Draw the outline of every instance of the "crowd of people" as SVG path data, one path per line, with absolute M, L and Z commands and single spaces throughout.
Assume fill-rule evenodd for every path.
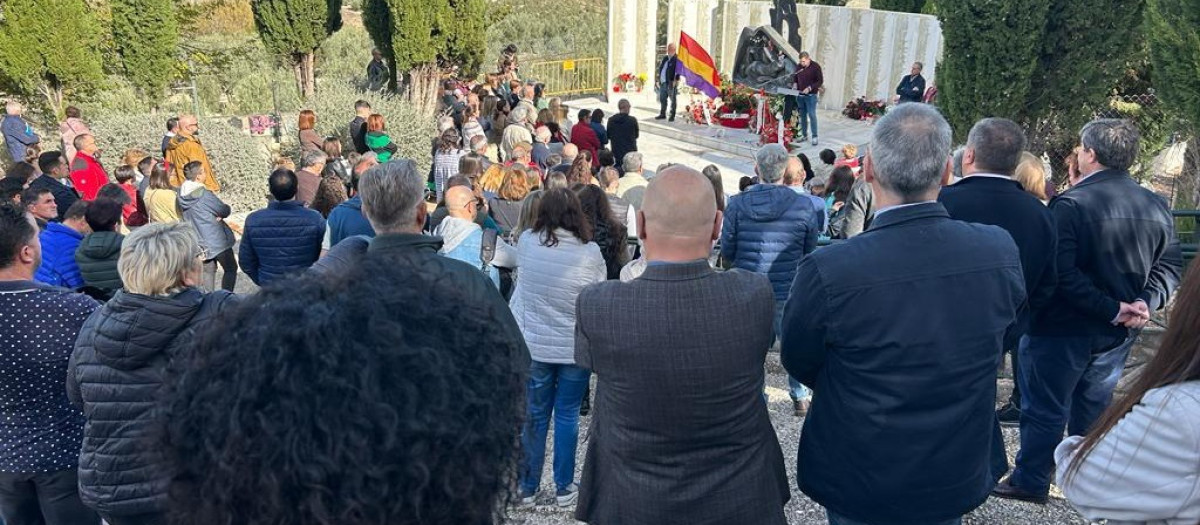
M 540 85 L 519 80 L 515 58 L 477 85 L 446 82 L 428 171 L 388 138 L 384 119 L 363 100 L 355 104 L 348 145 L 314 132 L 318 114 L 300 113 L 297 158 L 265 173 L 271 198 L 236 229 L 191 115 L 170 119 L 159 157 L 131 149 L 110 176 L 77 109 L 62 125 L 63 151 L 44 151 L 13 103 L 1 128 L 15 160 L 4 183 L 21 188 L 0 203 L 0 514 L 8 524 L 361 523 L 484 524 L 501 521 L 509 509 L 554 504 L 596 524 L 727 523 L 786 524 L 784 505 L 793 497 L 779 440 L 768 415 L 764 368 L 769 350 L 779 348 L 796 416 L 804 416 L 797 468 L 798 489 L 823 506 L 833 524 L 953 524 L 992 496 L 1044 504 L 1053 481 L 1087 519 L 1180 524 L 1200 521 L 1200 348 L 1200 269 L 1183 279 L 1162 347 L 1121 398 L 1113 392 L 1138 333 L 1179 288 L 1183 265 L 1168 204 L 1128 175 L 1139 148 L 1138 130 L 1123 120 L 1097 120 L 1082 128 L 1070 175 L 1071 187 L 1046 204 L 1044 168 L 1027 154 L 1022 128 L 1005 119 L 982 119 L 955 153 L 948 122 L 929 104 L 901 104 L 876 123 L 869 149 L 824 150 L 815 162 L 772 144 L 760 149 L 740 194 L 726 197 L 719 168 L 663 165 L 649 178 L 630 104 L 620 100 L 616 116 L 580 108 L 572 124 L 563 101 L 543 97 Z M 998 410 L 996 378 L 1008 352 L 1019 392 Z M 1019 426 L 1020 448 L 1011 475 L 1000 424 Z M 591 414 L 581 478 L 575 478 L 580 416 Z M 251 294 L 233 294 L 239 270 L 260 287 Z M 542 486 L 548 454 L 551 485 Z

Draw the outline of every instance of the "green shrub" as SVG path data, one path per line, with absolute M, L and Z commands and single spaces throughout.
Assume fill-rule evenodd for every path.
M 205 119 L 201 123 L 200 137 L 210 157 L 213 169 L 222 187 L 221 198 L 238 212 L 248 212 L 263 207 L 266 203 L 268 171 L 271 165 L 271 158 L 263 140 L 249 136 L 246 132 L 226 121 Z M 130 114 L 126 115 L 108 115 L 91 119 L 89 123 L 105 156 L 106 167 L 110 170 L 114 169 L 124 151 L 130 148 L 139 148 L 159 156 L 166 115 Z
M 322 44 L 317 56 L 318 92 L 328 83 L 349 81 L 357 85 L 362 84 L 365 80 L 366 67 L 371 58 L 370 53 L 373 44 L 366 30 L 360 26 L 346 24 Z
M 346 82 L 332 82 L 322 85 L 315 100 L 305 109 L 312 109 L 317 115 L 316 131 L 323 136 L 334 136 L 341 140 L 344 152 L 353 151 L 353 145 L 349 135 L 348 123 L 354 118 L 354 103 L 361 99 L 370 102 L 373 112 L 383 115 L 387 123 L 386 132 L 397 145 L 399 157 L 414 159 L 422 170 L 427 170 L 431 162 L 431 141 L 435 131 L 434 115 L 421 114 L 409 103 L 397 96 L 360 90 Z M 299 109 L 282 114 L 284 126 L 282 154 L 295 159 L 298 153 L 298 137 L 297 124 Z

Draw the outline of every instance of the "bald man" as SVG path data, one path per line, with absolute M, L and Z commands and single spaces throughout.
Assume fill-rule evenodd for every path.
M 446 190 L 444 197 L 448 216 L 440 222 L 434 231 L 434 235 L 442 237 L 442 245 L 438 252 L 447 257 L 465 262 L 486 273 L 499 288 L 499 273 L 496 267 L 514 268 L 516 264 L 515 251 L 500 239 L 494 238 L 494 258 L 485 261 L 484 252 L 484 230 L 474 221 L 479 211 L 479 201 L 469 186 L 455 186 Z
M 197 136 L 199 129 L 197 118 L 192 115 L 180 115 L 179 120 L 179 126 L 175 136 L 168 141 L 166 148 L 166 161 L 173 167 L 170 180 L 172 186 L 179 187 L 185 179 L 183 169 L 187 164 L 194 161 L 201 162 L 203 169 L 207 176 L 203 178 L 205 186 L 211 191 L 220 191 L 220 185 L 215 174 L 212 170 L 210 161 L 206 151 Z
M 813 195 L 805 188 L 806 174 L 802 163 L 799 158 L 794 156 L 790 157 L 782 181 L 783 185 L 788 187 L 798 194 L 808 197 L 822 213 L 818 213 L 819 227 L 818 231 L 823 235 L 828 224 L 828 213 L 824 199 Z
M 781 450 L 763 400 L 763 365 L 773 338 L 774 297 L 767 277 L 740 270 L 716 273 L 707 261 L 721 224 L 711 183 L 696 170 L 676 165 L 663 171 L 649 185 L 637 221 L 648 262 L 642 277 L 629 282 L 608 281 L 587 287 L 578 298 L 575 360 L 578 366 L 591 369 L 598 377 L 592 425 L 575 518 L 594 524 L 653 525 L 664 523 L 743 523 L 785 525 L 783 507 L 790 496 Z

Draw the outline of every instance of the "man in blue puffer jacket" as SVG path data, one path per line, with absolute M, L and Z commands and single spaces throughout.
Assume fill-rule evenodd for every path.
M 824 210 L 817 207 L 812 200 L 780 184 L 790 158 L 786 149 L 777 144 L 767 144 L 756 153 L 756 170 L 761 182 L 733 197 L 726 208 L 720 241 L 722 259 L 732 267 L 766 275 L 771 282 L 776 299 L 775 330 L 778 336 L 783 309 L 800 260 L 815 249 L 822 224 Z M 806 414 L 811 392 L 797 381 L 789 377 L 790 391 L 796 417 Z
M 85 219 L 88 202 L 78 201 L 67 210 L 62 223 L 54 222 L 48 223 L 46 229 L 38 235 L 42 248 L 42 261 L 35 274 L 35 280 L 41 283 L 74 290 L 84 286 L 84 280 L 75 258 L 75 252 L 86 234 L 92 232 Z
M 326 226 L 326 222 L 318 212 L 305 207 L 303 203 L 295 200 L 298 183 L 295 172 L 285 169 L 277 169 L 270 175 L 269 184 L 271 195 L 275 198 L 266 209 L 253 212 L 246 219 L 239 254 L 241 270 L 258 285 L 264 286 L 281 277 L 307 269 L 319 258 Z

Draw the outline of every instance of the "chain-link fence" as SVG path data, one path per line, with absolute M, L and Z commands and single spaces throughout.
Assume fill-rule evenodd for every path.
M 1170 200 L 1174 207 L 1195 207 L 1195 201 L 1180 176 L 1184 171 L 1187 136 L 1183 124 L 1166 109 L 1153 92 L 1138 94 L 1115 95 L 1109 99 L 1107 106 L 1094 112 L 1093 118 L 1119 118 L 1131 120 L 1141 132 L 1141 147 L 1137 161 L 1131 172 L 1139 181 Z M 1060 192 L 1068 188 L 1067 162 L 1078 142 L 1078 126 L 1065 124 L 1057 114 L 1030 125 L 1027 133 L 1030 142 L 1029 150 L 1047 160 L 1051 168 L 1053 182 Z

